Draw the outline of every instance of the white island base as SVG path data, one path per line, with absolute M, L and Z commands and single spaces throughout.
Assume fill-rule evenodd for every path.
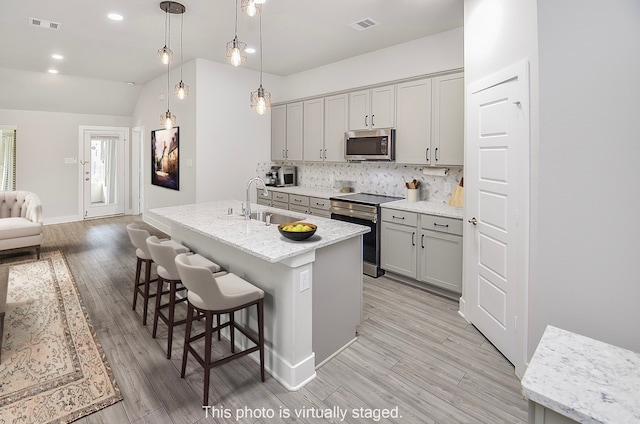
M 265 369 L 289 390 L 297 390 L 316 377 L 315 369 L 354 341 L 356 337 L 356 327 L 361 322 L 362 299 L 362 234 L 275 262 L 268 261 L 180 225 L 172 223 L 171 236 L 191 249 L 219 263 L 224 269 L 241 277 L 264 290 L 265 294 L 264 324 L 265 328 Z M 239 322 L 255 331 L 258 326 L 254 309 L 234 318 Z M 245 337 L 236 337 L 236 343 L 242 347 L 247 342 Z M 296 243 L 280 238 L 277 243 Z M 247 225 L 263 225 L 254 221 Z M 257 362 L 257 352 L 251 356 Z

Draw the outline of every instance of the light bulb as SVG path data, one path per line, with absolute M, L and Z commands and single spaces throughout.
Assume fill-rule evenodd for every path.
M 169 130 L 173 128 L 173 124 L 171 118 L 169 117 L 167 117 L 165 123 L 165 127 L 168 131 Z
M 189 86 L 187 85 L 181 80 L 178 84 L 175 85 L 174 93 L 178 98 L 182 100 L 186 98 L 189 94 Z
M 254 17 L 257 13 L 257 5 L 256 7 L 255 1 L 251 1 L 247 6 L 246 11 L 247 15 L 251 17 Z
M 258 97 L 257 103 L 256 106 L 256 112 L 260 115 L 262 115 L 266 113 L 267 108 L 266 103 L 264 97 L 260 96 L 262 97 Z
M 242 61 L 241 53 L 238 47 L 234 47 L 231 54 L 231 58 L 230 60 L 231 64 L 235 67 L 237 67 L 241 65 Z
M 167 65 L 172 62 L 172 51 L 165 45 L 162 49 L 158 50 L 158 54 L 162 64 Z
M 263 4 L 267 1 L 265 0 L 254 0 L 253 3 L 258 4 Z
M 182 100 L 183 100 L 186 96 L 185 92 L 184 87 L 180 87 L 178 90 L 178 98 Z

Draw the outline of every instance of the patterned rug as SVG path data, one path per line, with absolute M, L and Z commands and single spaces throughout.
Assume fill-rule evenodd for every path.
M 5 319 L 3 351 L 0 366 L 0 423 L 64 423 L 73 421 L 122 400 L 121 394 L 106 358 L 94 332 L 65 259 L 61 252 L 43 253 L 41 260 L 17 263 L 10 265 L 7 307 Z

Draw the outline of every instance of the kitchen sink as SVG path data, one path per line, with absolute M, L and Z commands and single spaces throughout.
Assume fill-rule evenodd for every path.
M 304 220 L 302 218 L 298 218 L 287 215 L 277 213 L 267 212 L 265 210 L 262 221 L 265 222 L 267 215 L 271 215 L 271 223 L 277 225 L 284 223 L 295 222 Z M 251 212 L 251 219 L 258 219 L 258 212 Z

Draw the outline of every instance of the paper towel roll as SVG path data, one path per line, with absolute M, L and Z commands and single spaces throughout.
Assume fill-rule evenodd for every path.
M 423 169 L 423 173 L 424 175 L 435 176 L 446 176 L 449 170 L 448 168 L 436 168 L 426 167 L 424 168 Z

